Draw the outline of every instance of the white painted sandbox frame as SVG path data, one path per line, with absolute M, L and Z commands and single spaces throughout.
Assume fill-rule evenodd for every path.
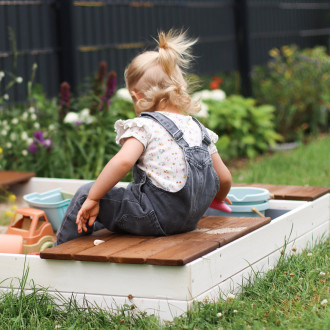
M 28 256 L 13 254 L 0 254 L 0 290 L 19 289 L 24 267 L 29 267 L 27 283 L 25 290 L 29 291 L 32 285 L 47 288 L 49 293 L 68 298 L 74 296 L 77 302 L 82 304 L 86 301 L 111 310 L 116 310 L 125 304 L 135 304 L 137 310 L 157 315 L 161 320 L 170 320 L 187 311 L 194 301 L 201 301 L 205 299 L 214 300 L 229 293 L 237 293 L 243 283 L 249 280 L 253 272 L 267 272 L 269 268 L 275 266 L 281 254 L 281 250 L 286 246 L 286 253 L 293 253 L 291 248 L 295 247 L 298 253 L 307 247 L 311 247 L 317 242 L 324 239 L 329 235 L 330 213 L 330 193 L 310 202 L 271 200 L 269 209 L 279 209 L 288 211 L 264 226 L 184 266 L 171 266 L 141 265 L 77 261 L 51 260 L 42 259 L 38 256 Z M 42 192 L 59 187 L 68 192 L 75 192 L 78 187 L 88 181 L 76 180 L 33 178 L 28 183 L 15 185 L 12 190 L 20 196 L 32 192 Z

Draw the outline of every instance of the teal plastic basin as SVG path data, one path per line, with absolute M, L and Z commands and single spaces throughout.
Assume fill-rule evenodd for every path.
M 228 198 L 232 201 L 232 205 L 229 205 L 232 210 L 231 214 L 219 211 L 219 215 L 222 216 L 247 217 L 260 217 L 257 213 L 252 211 L 253 207 L 257 210 L 264 216 L 266 210 L 269 209 L 269 204 L 268 200 L 270 197 L 270 193 L 267 189 L 250 187 L 232 187 L 228 194 Z
M 71 200 L 67 198 L 64 198 L 68 196 L 63 196 L 61 187 L 57 189 L 52 190 L 42 193 L 31 193 L 23 196 L 23 198 L 27 203 L 30 207 L 39 209 L 43 210 L 46 214 L 48 219 L 51 224 L 54 231 L 57 231 L 61 224 L 66 211 Z

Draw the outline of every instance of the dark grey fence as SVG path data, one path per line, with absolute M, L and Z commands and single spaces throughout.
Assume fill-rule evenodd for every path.
M 265 63 L 269 57 L 268 52 L 271 48 L 294 43 L 301 47 L 311 47 L 315 45 L 328 45 L 330 30 L 330 4 L 328 0 L 309 1 L 242 0 L 217 0 L 203 1 L 137 0 L 133 1 L 125 0 L 74 1 L 70 0 L 12 1 L 0 1 L 0 71 L 12 72 L 18 76 L 22 76 L 25 82 L 29 80 L 33 63 L 38 63 L 36 82 L 42 84 L 48 96 L 58 95 L 60 81 L 68 80 L 74 89 L 97 70 L 99 61 L 106 60 L 110 69 L 117 71 L 121 85 L 124 68 L 134 55 L 153 44 L 152 39 L 160 29 L 167 30 L 173 27 L 187 29 L 192 37 L 199 37 L 199 42 L 193 52 L 197 55 L 195 71 L 199 75 L 239 70 L 243 78 L 245 95 L 249 93 L 249 71 L 252 65 Z M 24 100 L 26 96 L 26 86 L 24 82 L 11 89 L 9 97 L 14 100 Z M 9 79 L 8 73 L 0 86 L 0 96 L 5 93 L 4 88 Z

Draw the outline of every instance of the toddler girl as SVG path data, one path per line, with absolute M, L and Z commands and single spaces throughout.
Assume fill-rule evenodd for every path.
M 189 50 L 196 40 L 189 40 L 184 32 L 177 32 L 170 30 L 167 34 L 160 32 L 158 36 L 158 50 L 145 52 L 134 58 L 125 71 L 126 85 L 132 97 L 137 118 L 124 121 L 120 120 L 114 124 L 117 135 L 116 142 L 122 145 L 121 149 L 106 165 L 95 182 L 81 187 L 74 196 L 65 215 L 61 226 L 57 233 L 57 245 L 92 232 L 95 220 L 113 232 L 122 232 L 139 235 L 170 235 L 194 230 L 199 220 L 208 208 L 214 198 L 219 202 L 224 201 L 231 186 L 231 175 L 221 159 L 214 144 L 218 138 L 216 134 L 209 130 L 188 114 L 198 113 L 200 106 L 199 102 L 194 102 L 188 94 L 188 85 L 184 77 L 185 71 L 191 59 Z M 134 181 L 125 188 L 119 188 L 114 186 L 133 168 Z

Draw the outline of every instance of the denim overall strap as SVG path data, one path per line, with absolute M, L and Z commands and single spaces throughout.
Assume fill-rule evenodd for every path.
M 149 117 L 153 119 L 166 129 L 173 138 L 182 149 L 188 147 L 189 147 L 189 145 L 185 140 L 183 137 L 183 133 L 175 124 L 175 123 L 164 115 L 160 113 L 154 112 L 150 113 L 144 112 L 139 115 L 142 117 Z
M 211 143 L 212 142 L 207 131 L 206 130 L 206 129 L 196 118 L 192 117 L 194 121 L 198 124 L 202 132 L 202 144 L 204 144 L 207 148 Z

